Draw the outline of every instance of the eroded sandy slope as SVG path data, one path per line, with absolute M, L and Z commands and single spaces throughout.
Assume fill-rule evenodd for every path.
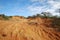
M 43 20 L 39 18 L 38 19 L 30 20 L 31 19 L 27 19 L 13 20 L 7 20 L 9 21 L 0 20 L 0 40 L 60 40 L 60 32 L 55 31 L 53 28 L 46 27 L 44 24 L 44 20 Z

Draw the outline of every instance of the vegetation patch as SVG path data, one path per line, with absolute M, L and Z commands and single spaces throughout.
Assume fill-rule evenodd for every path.
M 0 18 L 6 20 L 8 20 L 13 17 L 11 16 L 7 16 L 3 14 L 0 14 Z

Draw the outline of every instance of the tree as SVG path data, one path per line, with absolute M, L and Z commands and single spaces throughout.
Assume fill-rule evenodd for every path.
M 44 17 L 47 18 L 52 16 L 53 15 L 49 12 L 42 12 L 41 15 L 42 13 Z
M 0 14 L 0 18 L 1 17 L 6 20 L 7 20 L 11 18 L 13 17 L 11 16 L 7 16 L 3 14 Z
M 36 14 L 37 17 L 40 17 L 40 14 Z
M 60 15 L 60 7 L 58 10 L 57 8 L 55 12 L 59 13 L 59 17 Z

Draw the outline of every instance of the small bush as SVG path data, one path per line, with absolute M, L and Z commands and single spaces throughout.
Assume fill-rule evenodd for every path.
M 7 16 L 3 14 L 0 14 L 0 18 L 1 16 L 4 20 L 8 20 L 13 17 L 11 16 Z

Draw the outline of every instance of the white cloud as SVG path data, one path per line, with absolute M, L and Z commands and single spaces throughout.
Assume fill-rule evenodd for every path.
M 39 13 L 46 11 L 53 13 L 54 15 L 57 14 L 57 15 L 59 14 L 54 11 L 59 8 L 60 8 L 60 1 L 59 0 L 31 0 L 33 2 L 38 2 L 36 3 L 40 2 L 40 3 L 44 5 L 42 6 L 35 6 L 34 7 L 35 3 L 27 7 L 27 8 L 30 12 L 34 14 Z M 45 1 L 47 1 L 46 2 L 48 5 L 43 4 L 43 1 L 45 4 Z M 49 9 L 49 7 L 50 7 L 50 8 Z
M 28 6 L 27 9 L 33 14 L 39 13 L 43 10 L 40 10 L 43 8 L 39 6 L 35 7 L 37 6 Z
M 48 3 L 52 6 L 50 7 L 57 9 L 55 8 L 60 8 L 60 2 L 56 1 L 48 1 Z
M 60 9 L 60 1 L 58 0 L 52 1 L 54 0 L 51 0 L 47 2 L 50 4 L 52 10 L 55 10 L 53 11 L 50 10 L 50 12 L 54 13 L 55 14 L 59 15 L 59 13 L 54 12 L 58 9 Z
M 44 2 L 46 0 L 29 0 L 32 2 Z

